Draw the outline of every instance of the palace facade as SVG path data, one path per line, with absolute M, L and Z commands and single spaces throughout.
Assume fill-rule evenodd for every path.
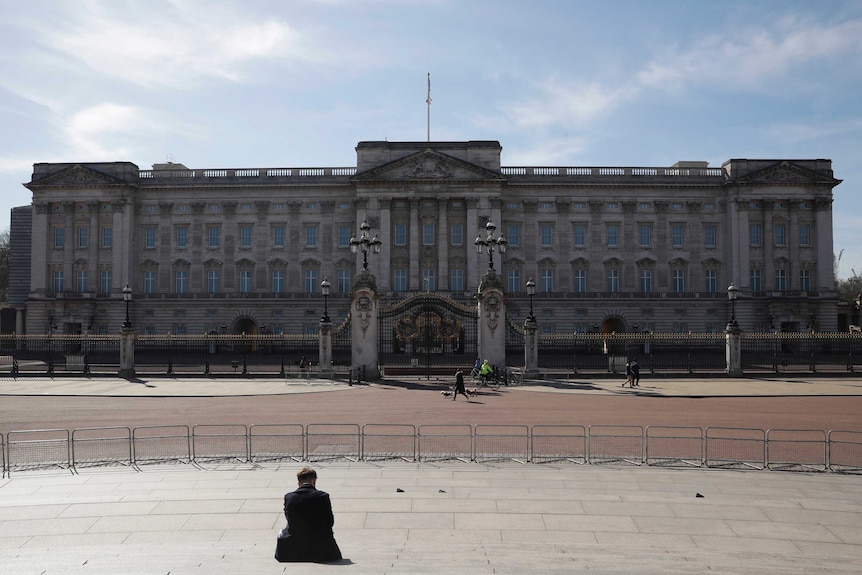
M 832 190 L 838 183 L 829 160 L 730 160 L 716 168 L 704 162 L 681 162 L 669 167 L 503 167 L 500 142 L 372 142 L 358 143 L 356 166 L 335 168 L 190 169 L 172 162 L 144 170 L 132 163 L 36 163 L 30 183 L 32 206 L 13 210 L 12 249 L 29 239 L 29 274 L 16 270 L 19 333 L 116 333 L 125 319 L 124 285 L 131 287 L 130 319 L 139 333 L 315 333 L 325 306 L 320 284 L 326 278 L 332 286 L 326 304 L 335 325 L 347 316 L 353 281 L 366 259 L 349 247 L 364 221 L 381 241 L 380 252 L 365 256 L 385 304 L 424 290 L 442 292 L 469 302 L 490 262 L 504 281 L 509 319 L 522 324 L 532 306 L 542 332 L 713 332 L 723 330 L 732 314 L 726 291 L 730 284 L 739 289 L 733 312 L 743 331 L 834 331 L 837 326 L 833 266 Z M 489 220 L 507 241 L 505 253 L 478 252 L 473 239 L 485 236 Z M 533 278 L 537 291 L 531 302 L 524 284 Z

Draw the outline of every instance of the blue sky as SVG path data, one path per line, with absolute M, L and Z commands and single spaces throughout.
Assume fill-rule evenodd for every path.
M 434 0 L 139 0 L 0 0 L 0 229 L 8 229 L 10 208 L 31 202 L 25 187 L 35 162 L 132 161 L 145 169 L 168 158 L 192 168 L 354 166 L 356 142 L 367 140 L 426 140 L 427 73 L 432 73 L 431 140 L 493 139 L 502 142 L 504 166 L 668 166 L 679 160 L 706 160 L 714 167 L 731 158 L 831 158 L 838 179 L 834 204 L 835 254 L 842 253 L 838 276 L 862 275 L 862 2 L 851 0 L 668 1 Z

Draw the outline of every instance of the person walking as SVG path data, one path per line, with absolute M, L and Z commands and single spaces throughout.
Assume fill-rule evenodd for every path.
M 624 387 L 629 383 L 629 387 L 633 387 L 633 374 L 632 370 L 631 361 L 627 361 L 625 365 L 625 371 L 626 379 L 621 386 Z
M 630 367 L 632 375 L 632 386 L 639 386 L 639 366 L 637 358 L 633 358 L 630 362 Z
M 456 373 L 455 378 L 455 387 L 452 400 L 455 401 L 459 393 L 469 400 L 470 398 L 466 391 L 464 381 L 464 376 L 462 370 L 459 369 Z

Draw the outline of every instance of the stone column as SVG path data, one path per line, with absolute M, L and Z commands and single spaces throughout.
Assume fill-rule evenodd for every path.
M 506 329 L 506 314 L 502 278 L 492 270 L 488 270 L 482 277 L 479 286 L 477 295 L 478 329 L 478 345 L 479 355 L 483 360 L 487 359 L 489 363 L 502 369 L 506 364 L 505 349 Z
M 380 378 L 378 359 L 378 323 L 379 293 L 377 289 L 375 277 L 366 271 L 357 276 L 352 294 L 351 315 L 352 368 L 359 371 L 359 376 L 364 380 L 375 380 Z
M 319 324 L 319 372 L 321 377 L 332 377 L 332 350 L 331 339 L 332 325 L 331 321 L 324 321 L 322 318 Z
M 528 317 L 524 324 L 525 348 L 525 366 L 524 377 L 529 377 L 534 378 L 539 376 L 538 363 L 538 325 L 535 317 Z
M 134 330 L 130 327 L 129 328 L 123 327 L 120 333 L 120 369 L 117 375 L 126 379 L 131 379 L 135 378 L 135 362 L 134 357 L 136 334 Z
M 743 372 L 741 362 L 741 331 L 735 322 L 729 322 L 725 330 L 726 338 L 726 371 L 729 376 L 734 377 L 743 377 Z

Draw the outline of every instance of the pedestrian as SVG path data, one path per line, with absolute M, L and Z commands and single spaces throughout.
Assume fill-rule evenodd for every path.
M 302 357 L 299 363 L 299 367 L 301 374 L 303 377 L 307 377 L 308 373 L 308 370 L 309 366 L 305 356 L 302 356 Z
M 633 358 L 630 363 L 631 370 L 632 374 L 632 386 L 639 386 L 639 366 L 637 358 Z
M 329 494 L 316 488 L 317 474 L 313 468 L 304 467 L 297 473 L 298 489 L 284 495 L 284 513 L 288 523 L 278 536 L 275 557 L 278 562 L 331 562 L 343 559 L 341 553 L 333 534 L 334 519 Z
M 481 378 L 483 385 L 487 385 L 489 381 L 493 375 L 493 369 L 490 364 L 488 359 L 485 359 L 480 368 L 479 374 Z
M 464 376 L 462 370 L 459 369 L 455 375 L 455 387 L 452 400 L 455 401 L 459 393 L 469 400 L 470 398 L 466 391 L 464 381 Z
M 629 383 L 629 387 L 633 387 L 633 374 L 632 370 L 631 361 L 627 361 L 625 365 L 625 369 L 626 379 L 622 385 L 623 388 Z

